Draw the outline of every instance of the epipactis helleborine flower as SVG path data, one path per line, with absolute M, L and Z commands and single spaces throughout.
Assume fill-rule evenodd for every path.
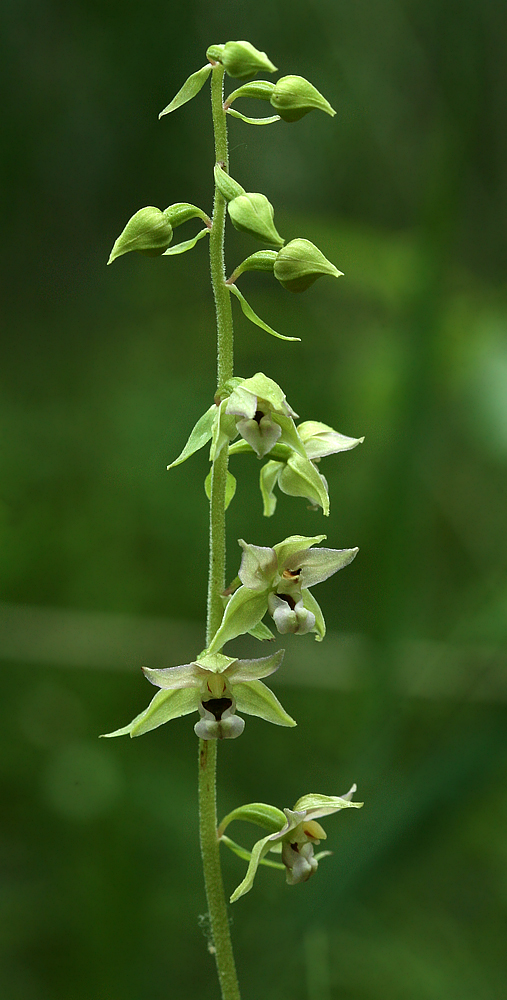
M 142 668 L 150 683 L 161 688 L 145 711 L 141 713 L 128 725 L 104 736 L 112 737 L 130 734 L 131 738 L 144 734 L 173 719 L 198 711 L 201 717 L 193 729 L 201 739 L 232 739 L 242 734 L 245 725 L 244 720 L 235 714 L 238 710 L 278 725 L 291 727 L 296 725 L 295 721 L 287 714 L 274 694 L 260 679 L 274 673 L 282 662 L 284 650 L 280 650 L 271 656 L 254 660 L 241 660 L 218 653 L 204 653 L 191 663 L 174 667 L 158 669 Z
M 218 829 L 218 835 L 233 852 L 245 857 L 248 853 L 224 836 L 224 832 L 231 820 L 240 819 L 255 823 L 273 831 L 256 843 L 250 853 L 249 866 L 245 877 L 231 896 L 232 903 L 251 889 L 258 868 L 268 852 L 281 853 L 281 860 L 285 869 L 287 884 L 292 885 L 307 881 L 317 869 L 319 859 L 331 852 L 325 852 L 315 855 L 314 848 L 327 836 L 317 819 L 345 808 L 361 808 L 363 803 L 351 801 L 356 789 L 354 784 L 349 791 L 341 797 L 310 794 L 301 797 L 296 803 L 293 810 L 288 809 L 280 810 L 262 803 L 253 803 L 235 810 L 224 818 Z
M 222 622 L 209 647 L 209 651 L 219 650 L 226 642 L 256 627 L 269 609 L 279 632 L 303 634 L 315 631 L 317 640 L 322 640 L 325 634 L 325 623 L 320 607 L 308 588 L 323 581 L 350 563 L 356 556 L 358 549 L 313 549 L 312 546 L 324 540 L 326 535 L 309 537 L 294 534 L 272 548 L 250 545 L 240 538 L 239 543 L 243 549 L 239 578 L 242 585 L 232 595 L 225 609 Z
M 307 455 L 295 427 L 294 419 L 297 415 L 287 402 L 285 395 L 276 382 L 259 372 L 248 379 L 233 379 L 230 393 L 217 404 L 213 404 L 197 422 L 182 452 L 167 468 L 172 468 L 182 463 L 211 440 L 210 461 L 214 462 L 223 447 L 235 438 L 239 433 L 260 458 L 267 454 L 276 442 L 283 443 L 303 457 Z

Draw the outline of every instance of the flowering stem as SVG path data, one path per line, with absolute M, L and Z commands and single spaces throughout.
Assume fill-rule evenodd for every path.
M 199 740 L 199 804 L 201 852 L 214 951 L 223 1000 L 240 1000 L 240 996 L 229 929 L 229 923 L 222 878 L 217 833 L 216 796 L 216 774 L 217 742 L 213 740 Z M 212 467 L 210 510 L 210 545 L 206 645 L 210 643 L 221 622 L 223 611 L 221 595 L 225 587 L 225 501 L 228 459 L 228 448 L 224 447 Z M 215 188 L 213 220 L 210 236 L 210 265 L 217 320 L 218 368 L 217 374 L 218 388 L 233 375 L 233 332 L 230 294 L 225 285 L 224 238 L 226 203 L 219 191 Z M 212 108 L 215 142 L 215 158 L 228 171 L 228 161 L 226 115 L 223 109 L 223 66 L 217 65 L 213 68 L 211 82 Z

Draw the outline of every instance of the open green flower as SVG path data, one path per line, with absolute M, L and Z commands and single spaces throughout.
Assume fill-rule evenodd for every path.
M 161 688 L 145 711 L 141 713 L 127 726 L 104 735 L 108 737 L 127 735 L 134 737 L 144 734 L 173 719 L 198 711 L 201 717 L 194 727 L 196 734 L 203 739 L 232 739 L 242 734 L 245 725 L 244 720 L 236 715 L 236 710 L 262 718 L 274 724 L 291 727 L 296 725 L 295 721 L 287 714 L 274 694 L 260 679 L 274 673 L 283 661 L 284 649 L 268 657 L 254 660 L 241 660 L 219 654 L 202 654 L 192 663 L 174 667 L 158 669 L 142 668 L 150 683 Z
M 223 447 L 240 434 L 249 447 L 261 458 L 267 454 L 276 442 L 284 444 L 304 458 L 306 454 L 293 420 L 297 415 L 287 402 L 285 395 L 278 384 L 259 371 L 249 379 L 234 378 L 226 388 L 229 393 L 219 402 L 211 406 L 195 425 L 185 446 L 180 454 L 167 468 L 172 468 L 182 463 L 211 440 L 210 461 L 214 462 Z
M 318 640 L 324 639 L 325 631 L 325 622 L 320 608 L 309 588 L 323 581 L 350 563 L 356 556 L 358 549 L 313 549 L 312 546 L 324 540 L 326 535 L 310 537 L 293 535 L 271 548 L 252 545 L 240 539 L 239 543 L 244 550 L 238 576 L 242 585 L 232 595 L 225 609 L 222 622 L 209 647 L 209 651 L 213 652 L 221 649 L 224 644 L 239 635 L 254 629 L 269 610 L 279 632 L 303 634 L 314 631 Z
M 307 881 L 317 869 L 320 858 L 329 855 L 328 851 L 315 855 L 314 848 L 327 836 L 317 819 L 346 808 L 361 808 L 363 803 L 351 801 L 356 789 L 355 783 L 346 794 L 340 797 L 309 794 L 300 798 L 292 810 L 286 808 L 282 811 L 264 803 L 253 803 L 237 809 L 226 816 L 218 828 L 218 836 L 235 854 L 250 860 L 246 876 L 231 896 L 232 903 L 251 889 L 259 864 L 267 864 L 272 867 L 285 868 L 287 884 L 292 885 Z M 271 832 L 255 844 L 251 852 L 247 852 L 225 835 L 225 831 L 232 820 L 243 820 L 267 828 Z M 264 860 L 269 851 L 281 855 L 281 865 Z
M 327 481 L 315 464 L 323 457 L 355 448 L 364 441 L 363 437 L 357 439 L 343 435 L 327 425 L 316 421 L 307 421 L 298 425 L 296 429 L 305 449 L 306 459 L 302 459 L 300 455 L 275 446 L 270 453 L 274 457 L 262 467 L 260 475 L 260 486 L 265 516 L 270 516 L 275 512 L 277 500 L 274 491 L 276 485 L 287 495 L 305 497 L 315 509 L 320 506 L 325 514 L 329 514 L 329 495 Z M 231 452 L 242 450 L 239 443 L 232 446 Z

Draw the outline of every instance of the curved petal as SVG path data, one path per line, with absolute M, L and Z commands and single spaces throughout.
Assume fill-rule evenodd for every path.
M 343 435 L 324 423 L 309 420 L 298 425 L 297 430 L 304 444 L 308 458 L 313 459 L 353 449 L 364 442 L 364 437 L 357 439 Z
M 297 552 L 286 561 L 286 569 L 301 568 L 301 573 L 299 579 L 300 585 L 306 589 L 325 580 L 338 571 L 350 564 L 358 553 L 358 547 L 350 549 L 337 550 L 331 549 L 319 549 L 301 553 L 301 558 Z
M 326 627 L 324 617 L 320 606 L 311 592 L 307 589 L 302 589 L 301 593 L 303 605 L 313 615 L 315 620 L 314 622 L 313 631 L 316 632 L 316 641 L 322 641 L 326 633 Z
M 272 546 L 277 556 L 278 564 L 281 573 L 286 565 L 288 560 L 296 553 L 302 553 L 314 545 L 326 539 L 326 535 L 323 534 L 311 537 L 298 535 L 290 536 L 274 546 Z M 294 567 L 299 569 L 299 566 Z
M 277 571 L 277 560 L 274 550 L 268 547 L 262 547 L 247 543 L 242 539 L 238 539 L 243 551 L 239 574 L 242 583 L 251 590 L 265 590 L 270 584 Z
M 270 656 L 251 660 L 243 659 L 238 660 L 228 668 L 227 675 L 231 683 L 246 682 L 268 676 L 276 671 L 280 666 L 285 652 L 282 648 Z
M 245 877 L 230 897 L 230 903 L 234 902 L 249 891 L 252 887 L 255 876 L 259 865 L 262 859 L 268 852 L 270 848 L 269 842 L 270 836 L 263 838 L 256 843 L 252 849 L 250 861 Z
M 296 722 L 290 717 L 271 690 L 259 680 L 254 680 L 249 682 L 234 684 L 233 689 L 238 711 L 259 717 L 273 724 L 290 727 L 297 726 Z
M 276 508 L 277 499 L 274 493 L 274 488 L 281 472 L 284 467 L 284 463 L 270 460 L 261 468 L 260 475 L 260 489 L 263 501 L 263 512 L 264 516 L 268 517 L 273 515 Z
M 352 807 L 357 808 L 361 808 L 364 803 L 351 801 L 351 797 L 357 789 L 354 784 L 347 794 L 341 797 L 335 796 L 328 796 L 316 794 L 308 794 L 300 798 L 295 805 L 295 809 L 299 811 L 304 811 L 306 820 L 319 818 L 336 812 L 344 808 Z
M 260 622 L 267 610 L 267 593 L 254 591 L 242 585 L 232 596 L 225 609 L 222 622 L 209 647 L 208 652 L 219 651 L 225 643 L 238 636 L 248 632 Z
M 168 668 L 154 668 L 142 667 L 143 673 L 152 684 L 164 689 L 171 690 L 200 686 L 202 674 L 196 664 L 192 663 Z
M 263 458 L 274 446 L 281 436 L 281 427 L 272 419 L 270 413 L 261 418 L 259 422 L 254 419 L 244 419 L 237 422 L 237 429 L 240 434 L 247 442 L 255 452 L 259 458 Z
M 301 496 L 309 499 L 312 504 L 316 504 L 322 508 L 324 515 L 329 516 L 329 496 L 326 482 L 314 464 L 307 458 L 302 458 L 294 453 L 288 460 L 279 477 L 279 487 L 285 494 L 293 496 Z
M 160 691 L 156 694 L 146 709 L 132 720 L 129 725 L 111 733 L 103 734 L 106 738 L 129 734 L 132 737 L 136 737 L 152 730 L 175 718 L 183 716 L 197 710 L 200 700 L 199 690 L 186 688 L 185 689 Z

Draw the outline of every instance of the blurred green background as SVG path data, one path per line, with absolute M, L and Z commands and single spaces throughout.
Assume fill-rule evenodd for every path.
M 229 515 L 229 575 L 237 573 L 237 536 L 268 545 L 291 533 L 327 533 L 332 547 L 362 547 L 354 564 L 318 590 L 331 635 L 321 647 L 308 637 L 290 637 L 277 690 L 300 726 L 290 733 L 249 718 L 243 739 L 221 747 L 220 812 L 259 798 L 284 807 L 309 790 L 339 795 L 356 780 L 366 808 L 327 820 L 328 845 L 334 852 L 310 883 L 289 890 L 280 873 L 262 869 L 253 892 L 233 907 L 233 930 L 245 1000 L 497 1000 L 504 992 L 507 883 L 507 642 L 506 629 L 507 369 L 505 269 L 507 90 L 504 0 L 279 0 L 231 3 L 4 0 L 2 11 L 3 336 L 1 365 L 0 608 L 1 701 L 0 978 L 4 1000 L 153 1000 L 218 997 L 213 962 L 206 950 L 205 906 L 197 851 L 194 734 L 185 718 L 139 740 L 99 743 L 96 736 L 128 721 L 152 696 L 137 667 L 185 662 L 202 646 L 207 556 L 206 454 L 167 474 L 165 470 L 214 392 L 214 321 L 204 242 L 184 257 L 150 260 L 132 254 L 105 268 L 112 241 L 139 206 L 185 200 L 211 207 L 213 155 L 207 93 L 160 123 L 156 118 L 189 73 L 203 64 L 207 44 L 246 37 L 286 72 L 307 76 L 339 111 L 258 129 L 230 120 L 231 171 L 248 190 L 262 190 L 276 206 L 276 225 L 286 238 L 308 237 L 346 274 L 339 282 L 321 281 L 303 296 L 291 296 L 265 275 L 246 275 L 241 288 L 262 317 L 303 343 L 283 345 L 236 316 L 237 372 L 246 377 L 261 368 L 281 383 L 302 419 L 317 418 L 366 441 L 359 450 L 323 460 L 333 502 L 329 522 L 298 500 L 281 496 L 274 518 L 262 520 L 257 462 L 237 456 L 238 492 Z M 228 270 L 257 247 L 233 231 L 227 241 Z M 231 891 L 243 876 L 244 862 L 224 857 L 226 885 Z

